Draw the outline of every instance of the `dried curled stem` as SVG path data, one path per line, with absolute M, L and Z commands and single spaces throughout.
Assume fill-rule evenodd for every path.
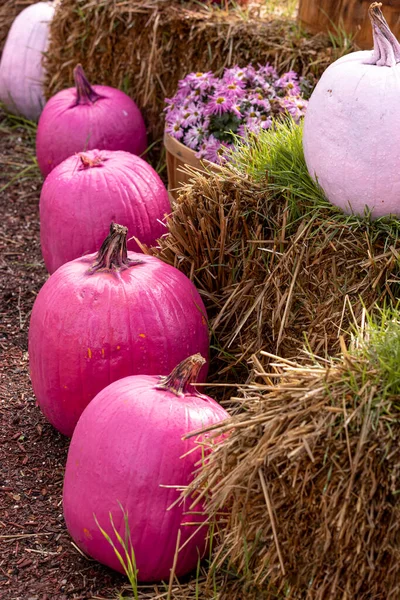
M 109 234 L 103 243 L 96 257 L 95 261 L 89 270 L 89 273 L 94 273 L 100 271 L 111 271 L 115 270 L 120 271 L 130 267 L 136 264 L 141 264 L 144 262 L 140 260 L 133 260 L 128 257 L 126 237 L 128 229 L 125 227 L 112 222 L 110 226 L 110 230 Z
M 374 43 L 374 48 L 372 58 L 365 64 L 373 64 L 379 66 L 385 66 L 392 67 L 400 62 L 400 45 L 398 41 L 391 31 L 385 19 L 381 10 L 382 3 L 378 2 L 373 2 L 369 8 L 369 14 L 372 26 Z

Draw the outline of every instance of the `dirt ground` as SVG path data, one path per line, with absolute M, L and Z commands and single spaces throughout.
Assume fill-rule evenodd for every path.
M 0 109 L 0 380 L 0 600 L 103 600 L 132 599 L 132 592 L 127 583 L 127 578 L 85 557 L 73 543 L 65 527 L 62 509 L 62 487 L 69 440 L 57 432 L 45 419 L 37 405 L 30 382 L 27 339 L 30 315 L 36 295 L 48 277 L 40 253 L 39 200 L 43 180 L 35 161 L 35 130 L 30 123 L 6 116 Z M 204 600 L 215 597 L 214 590 L 209 593 L 203 569 L 198 579 L 188 578 L 180 583 L 140 586 L 138 592 L 139 600 Z M 223 582 L 218 597 L 222 600 L 242 599 L 242 587 L 237 593 L 230 585 L 237 587 L 239 579 L 230 576 L 227 588 L 225 574 L 218 579 Z M 249 600 L 260 596 L 246 595 Z
M 8 119 L 0 111 L 0 194 L 1 212 L 0 235 L 0 493 L 0 600 L 54 600 L 102 598 L 115 598 L 126 582 L 125 578 L 83 557 L 74 546 L 65 528 L 62 512 L 62 484 L 68 446 L 68 440 L 56 432 L 45 420 L 36 404 L 29 378 L 27 347 L 27 336 L 30 314 L 35 297 L 47 277 L 40 253 L 38 207 L 42 179 L 34 163 L 34 131 Z

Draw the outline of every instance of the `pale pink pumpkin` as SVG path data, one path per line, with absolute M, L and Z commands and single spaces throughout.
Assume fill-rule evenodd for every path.
M 0 101 L 4 103 L 8 110 L 31 120 L 37 120 L 45 104 L 43 88 L 44 76 L 44 68 L 42 62 L 43 54 L 47 48 L 49 36 L 49 26 L 54 14 L 54 5 L 49 2 L 38 2 L 24 9 L 15 19 L 8 34 L 0 62 Z
M 86 78 L 81 65 L 77 65 L 74 71 L 75 87 L 60 91 L 47 102 L 39 121 L 36 142 L 36 155 L 41 172 L 45 177 L 56 166 L 75 153 L 94 149 L 103 150 L 120 150 L 139 155 L 143 154 L 147 147 L 147 136 L 143 118 L 135 102 L 123 92 L 112 87 L 97 85 L 91 86 Z
M 62 433 L 70 436 L 83 410 L 96 394 L 112 382 L 127 376 L 137 374 L 167 374 L 183 359 L 198 351 L 207 358 L 209 343 L 207 320 L 205 308 L 194 285 L 183 273 L 154 257 L 126 251 L 127 228 L 112 223 L 109 234 L 97 255 L 89 255 L 64 264 L 45 282 L 34 303 L 29 327 L 29 359 L 32 385 L 39 405 L 49 422 Z M 201 381 L 205 380 L 207 369 L 206 364 L 200 375 Z
M 202 458 L 201 443 L 205 435 L 183 440 L 184 435 L 229 418 L 228 413 L 211 398 L 198 394 L 192 385 L 204 360 L 197 354 L 184 361 L 166 378 L 140 375 L 126 378 L 112 384 L 99 393 L 82 415 L 75 430 L 69 450 L 66 468 L 63 497 L 64 514 L 68 530 L 76 543 L 84 552 L 98 561 L 118 571 L 122 568 L 114 552 L 100 531 L 95 520 L 111 537 L 116 545 L 120 549 L 110 524 L 110 511 L 120 536 L 125 539 L 124 523 L 119 503 L 127 513 L 140 581 L 156 581 L 169 579 L 177 543 L 178 531 L 181 530 L 180 547 L 175 573 L 180 576 L 195 568 L 206 548 L 207 527 L 201 503 L 188 510 L 194 499 L 187 499 L 184 504 L 177 503 L 169 510 L 179 497 L 179 489 L 190 484 L 197 463 Z M 211 449 L 204 445 L 206 454 Z
M 40 230 L 42 254 L 48 271 L 52 273 L 64 263 L 97 250 L 107 235 L 111 220 L 127 227 L 131 237 L 136 237 L 144 244 L 151 246 L 167 231 L 162 219 L 169 213 L 171 208 L 167 190 L 158 175 L 150 165 L 138 156 L 122 151 L 101 151 L 95 150 L 70 157 L 55 168 L 45 180 L 40 197 Z M 130 239 L 127 246 L 129 250 L 141 251 L 134 239 Z
M 353 53 L 341 58 L 330 66 L 324 73 L 311 96 L 304 122 L 304 133 L 303 142 L 305 158 L 310 175 L 318 181 L 330 202 L 348 212 L 364 215 L 366 206 L 375 218 L 391 214 L 400 216 L 400 45 L 391 32 L 380 10 L 380 4 L 375 2 L 370 8 L 374 39 L 374 50 Z

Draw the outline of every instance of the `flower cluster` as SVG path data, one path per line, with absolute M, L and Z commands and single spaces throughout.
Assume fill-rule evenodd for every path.
M 166 132 L 196 152 L 196 156 L 217 163 L 224 162 L 224 149 L 233 146 L 235 135 L 245 136 L 248 132 L 256 134 L 262 129 L 270 129 L 273 119 L 281 115 L 291 115 L 296 122 L 306 113 L 307 101 L 301 95 L 301 82 L 294 71 L 290 71 L 279 77 L 275 69 L 268 64 L 257 69 L 250 65 L 244 68 L 236 67 L 225 69 L 222 78 L 215 77 L 212 72 L 202 73 L 191 73 L 178 83 L 178 91 L 174 97 L 166 100 Z

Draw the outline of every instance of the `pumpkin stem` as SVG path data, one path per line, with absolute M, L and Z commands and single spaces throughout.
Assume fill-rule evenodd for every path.
M 101 156 L 97 156 L 93 159 L 89 158 L 88 156 L 83 153 L 78 153 L 78 155 L 81 161 L 81 167 L 79 168 L 83 169 L 90 168 L 98 166 L 102 164 L 104 160 Z
M 166 376 L 160 377 L 160 382 L 156 385 L 156 389 L 164 389 L 178 396 L 182 396 L 191 391 L 190 389 L 196 382 L 199 373 L 206 360 L 198 353 L 183 360 L 178 366 L 174 368 L 170 375 Z
M 89 104 L 94 103 L 102 97 L 94 91 L 87 79 L 80 63 L 75 68 L 73 72 L 77 96 L 76 104 Z
M 378 2 L 373 2 L 369 8 L 369 14 L 372 26 L 374 43 L 374 47 L 373 54 L 370 60 L 366 61 L 366 64 L 372 64 L 380 66 L 385 66 L 392 67 L 400 62 L 400 45 L 398 41 L 391 31 L 385 19 L 381 10 L 382 3 Z
M 96 257 L 95 261 L 89 270 L 89 274 L 100 271 L 123 270 L 135 264 L 141 264 L 144 262 L 140 260 L 133 260 L 128 258 L 126 237 L 127 235 L 127 228 L 112 222 L 110 226 L 110 230 L 109 234 L 103 243 Z

